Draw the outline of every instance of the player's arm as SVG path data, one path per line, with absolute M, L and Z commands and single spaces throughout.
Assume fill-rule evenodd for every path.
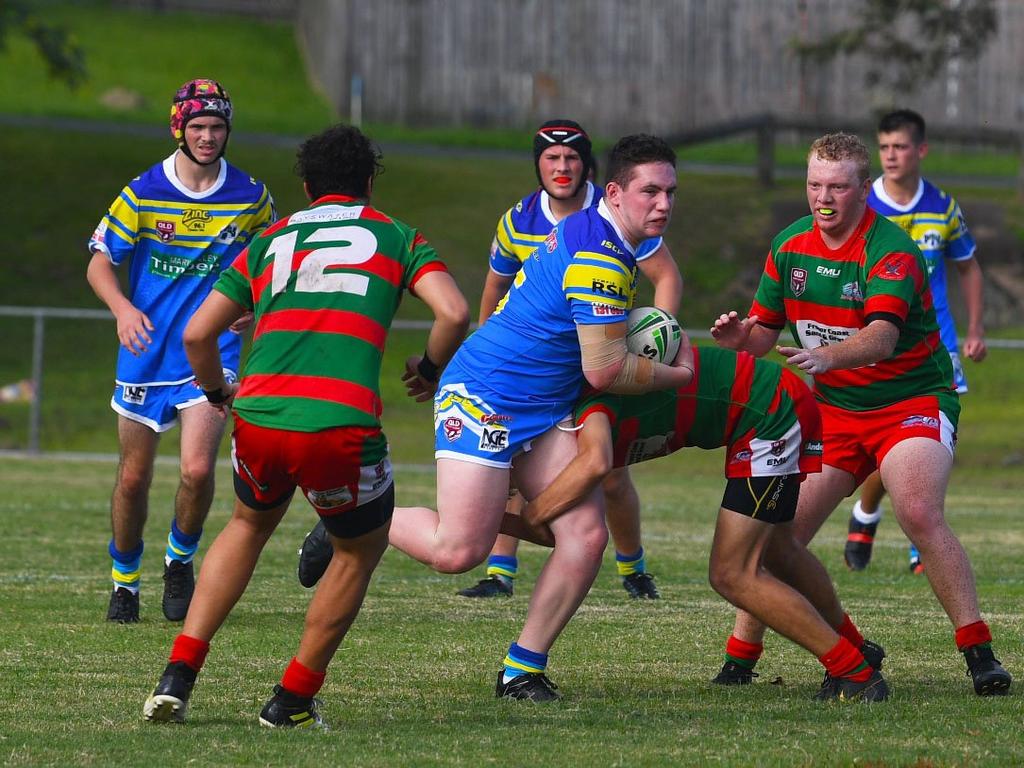
M 987 353 L 987 349 L 984 338 L 983 307 L 983 278 L 979 263 L 973 258 L 954 261 L 958 272 L 961 290 L 968 317 L 968 327 L 963 346 L 964 355 L 975 362 L 983 360 Z
M 758 358 L 774 348 L 782 330 L 760 324 L 757 314 L 741 319 L 735 310 L 719 315 L 711 329 L 711 335 L 720 347 L 740 351 L 746 351 Z
M 637 262 L 637 266 L 654 287 L 653 305 L 669 313 L 674 316 L 678 314 L 683 288 L 683 279 L 676 263 L 663 241 L 661 245 L 652 255 Z
M 406 362 L 406 371 L 402 378 L 406 386 L 408 395 L 420 403 L 430 398 L 435 391 L 441 370 L 452 357 L 464 338 L 469 326 L 469 311 L 467 302 L 451 275 L 446 271 L 437 270 L 424 274 L 415 284 L 415 295 L 429 307 L 435 318 L 429 334 L 424 355 L 409 357 Z
M 627 327 L 625 321 L 606 324 L 576 324 L 581 351 L 583 373 L 588 383 L 596 389 L 619 394 L 641 394 L 653 391 L 683 387 L 691 382 L 693 375 L 692 352 L 687 344 L 682 346 L 671 366 L 629 352 L 626 343 Z
M 509 290 L 514 280 L 514 275 L 505 275 L 497 273 L 493 269 L 489 269 L 485 280 L 480 303 L 478 321 L 482 325 L 493 313 L 501 299 Z
M 900 335 L 900 326 L 891 319 L 873 319 L 866 326 L 842 341 L 812 349 L 803 349 L 795 347 L 778 347 L 778 351 L 787 358 L 787 362 L 809 374 L 818 375 L 832 370 L 856 368 L 872 364 L 889 357 L 893 354 Z
M 576 506 L 594 490 L 613 468 L 611 428 L 607 414 L 595 412 L 589 415 L 577 434 L 577 455 L 556 477 L 548 487 L 526 505 L 521 515 L 529 526 L 547 524 Z
M 96 295 L 110 310 L 116 320 L 118 340 L 127 350 L 136 356 L 146 352 L 152 339 L 149 333 L 154 327 L 147 315 L 137 309 L 124 294 L 116 273 L 108 255 L 100 250 L 93 250 L 87 269 L 87 280 Z
M 219 336 L 246 312 L 246 308 L 219 291 L 213 290 L 192 316 L 183 332 L 183 341 L 185 352 L 196 378 L 196 382 L 207 395 L 211 403 L 224 411 L 239 388 L 237 383 L 228 384 L 224 375 L 219 346 Z

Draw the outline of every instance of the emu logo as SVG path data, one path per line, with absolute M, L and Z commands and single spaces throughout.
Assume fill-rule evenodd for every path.
M 817 274 L 823 275 L 829 277 L 836 277 L 840 276 L 840 269 L 832 267 L 818 266 L 816 269 Z

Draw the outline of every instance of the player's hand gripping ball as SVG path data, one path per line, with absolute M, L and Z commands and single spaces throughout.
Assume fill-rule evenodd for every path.
M 676 319 L 670 314 L 655 307 L 637 307 L 630 311 L 627 318 L 627 333 L 626 340 L 628 351 L 658 362 L 672 364 L 679 349 L 681 338 L 681 329 Z

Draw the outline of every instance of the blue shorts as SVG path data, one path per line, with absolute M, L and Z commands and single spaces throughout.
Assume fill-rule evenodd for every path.
M 179 411 L 197 404 L 207 402 L 205 396 L 194 380 L 179 384 L 161 385 L 146 385 L 116 384 L 110 407 L 118 414 L 130 420 L 146 425 L 156 432 L 161 433 L 170 429 L 177 423 Z M 237 380 L 235 373 L 226 369 L 224 372 L 227 382 L 233 382 Z
M 515 455 L 530 450 L 532 440 L 561 422 L 571 426 L 571 404 L 527 403 L 522 400 L 502 397 L 471 381 L 463 382 L 445 382 L 434 397 L 435 458 L 450 458 L 500 468 L 510 468 Z

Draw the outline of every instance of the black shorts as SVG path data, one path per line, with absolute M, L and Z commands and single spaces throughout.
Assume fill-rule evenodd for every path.
M 774 524 L 790 522 L 794 517 L 799 496 L 801 474 L 792 474 L 779 476 L 764 476 L 728 479 L 721 505 L 724 508 L 766 523 Z

